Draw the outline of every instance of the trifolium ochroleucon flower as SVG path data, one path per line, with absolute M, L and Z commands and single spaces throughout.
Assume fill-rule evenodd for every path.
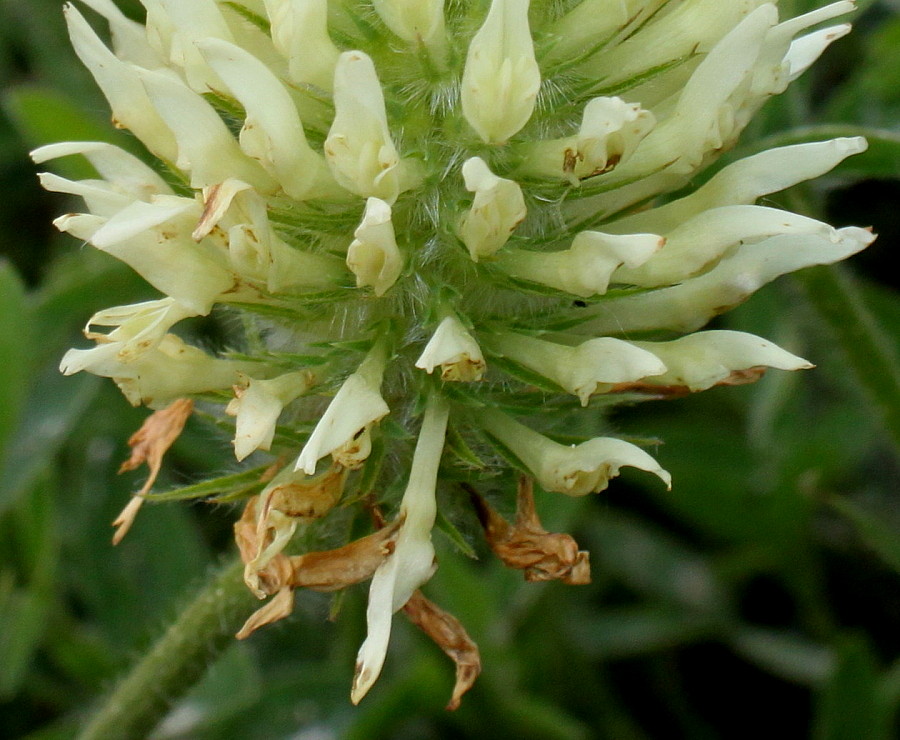
M 460 623 L 418 592 L 438 567 L 432 537 L 441 500 L 471 499 L 492 550 L 531 580 L 587 581 L 589 561 L 569 536 L 544 532 L 534 512 L 532 490 L 576 496 L 602 491 L 624 466 L 648 472 L 668 486 L 671 478 L 651 455 L 631 442 L 603 434 L 603 409 L 623 398 L 661 397 L 756 380 L 766 367 L 797 371 L 810 363 L 755 335 L 700 328 L 781 274 L 847 258 L 874 240 L 869 230 L 838 228 L 756 202 L 762 197 L 824 173 L 867 146 L 861 138 L 847 138 L 776 148 L 730 164 L 698 188 L 683 188 L 735 141 L 758 108 L 804 72 L 850 25 L 826 25 L 855 7 L 843 0 L 795 18 L 781 19 L 777 3 L 760 0 L 281 0 L 144 0 L 146 24 L 127 19 L 111 0 L 79 0 L 109 23 L 109 48 L 74 3 L 64 6 L 72 44 L 110 103 L 115 125 L 129 130 L 158 161 L 154 167 L 114 145 L 96 142 L 57 143 L 34 151 L 36 163 L 81 154 L 99 175 L 83 182 L 43 173 L 45 188 L 82 197 L 86 211 L 57 218 L 57 227 L 128 264 L 164 297 L 98 312 L 84 331 L 94 346 L 67 352 L 61 370 L 111 377 L 131 403 L 157 410 L 132 443 L 153 472 L 196 404 L 232 426 L 236 459 L 256 461 L 260 473 L 241 489 L 248 500 L 235 530 L 249 588 L 266 602 L 239 635 L 290 614 L 296 588 L 330 591 L 370 579 L 366 639 L 360 648 L 351 697 L 357 703 L 376 680 L 385 660 L 393 614 L 402 609 L 458 662 L 453 707 L 481 670 L 477 651 Z M 184 341 L 178 323 L 214 311 L 238 314 L 229 350 L 216 354 Z M 315 547 L 314 534 L 358 516 L 369 534 L 335 547 Z M 479 490 L 518 489 L 519 519 L 510 525 L 491 508 Z M 143 499 L 138 496 L 117 520 L 123 535 Z M 558 430 L 583 430 L 576 439 Z

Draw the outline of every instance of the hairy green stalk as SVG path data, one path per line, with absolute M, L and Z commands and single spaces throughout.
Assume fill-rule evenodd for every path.
M 222 565 L 178 618 L 119 683 L 80 733 L 79 740 L 126 740 L 146 737 L 173 704 L 201 678 L 215 657 L 233 641 L 235 633 L 258 604 L 241 580 L 243 565 L 237 558 Z

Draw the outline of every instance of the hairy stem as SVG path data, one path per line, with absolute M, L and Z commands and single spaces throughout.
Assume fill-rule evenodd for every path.
M 258 604 L 242 581 L 243 564 L 236 559 L 222 565 L 175 621 L 112 691 L 99 709 L 89 720 L 79 736 L 79 740 L 128 740 L 146 737 L 173 704 L 201 678 L 215 657 L 232 642 L 234 634 Z

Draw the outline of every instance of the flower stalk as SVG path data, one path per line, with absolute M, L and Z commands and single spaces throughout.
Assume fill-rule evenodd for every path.
M 155 727 L 172 705 L 203 676 L 216 657 L 233 642 L 233 634 L 256 607 L 255 600 L 241 579 L 243 567 L 239 560 L 235 559 L 221 566 L 162 635 L 119 682 L 97 712 L 89 718 L 78 736 L 78 740 L 137 740 L 146 736 L 149 730 Z

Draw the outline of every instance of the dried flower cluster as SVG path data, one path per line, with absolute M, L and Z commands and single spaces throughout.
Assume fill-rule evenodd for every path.
M 109 101 L 115 125 L 129 130 L 159 162 L 155 169 L 119 147 L 97 142 L 57 143 L 34 151 L 35 162 L 82 154 L 99 176 L 82 182 L 42 173 L 45 188 L 82 197 L 87 211 L 57 218 L 57 227 L 126 263 L 164 295 L 157 300 L 107 309 L 90 318 L 85 334 L 95 346 L 66 353 L 61 370 L 111 377 L 131 403 L 158 409 L 136 441 L 154 471 L 195 403 L 232 417 L 235 458 L 257 457 L 266 472 L 240 490 L 251 496 L 235 529 L 249 589 L 268 602 L 249 620 L 240 637 L 291 612 L 295 588 L 332 591 L 370 578 L 367 637 L 359 652 L 351 699 L 359 702 L 382 671 L 394 613 L 403 610 L 458 663 L 454 705 L 481 670 L 477 650 L 459 623 L 417 592 L 436 570 L 433 536 L 438 494 L 471 500 L 493 551 L 530 580 L 588 581 L 588 559 L 568 535 L 546 533 L 537 518 L 530 488 L 576 496 L 602 491 L 625 465 L 650 472 L 669 484 L 669 475 L 641 447 L 602 433 L 602 408 L 624 398 L 674 395 L 755 380 L 768 367 L 794 371 L 810 364 L 763 339 L 734 331 L 696 331 L 785 272 L 844 259 L 872 242 L 870 231 L 829 225 L 755 202 L 764 196 L 822 174 L 866 146 L 862 139 L 840 139 L 774 149 L 731 163 L 701 186 L 666 199 L 729 148 L 761 105 L 801 75 L 848 24 L 810 30 L 854 9 L 844 0 L 787 21 L 765 0 L 532 0 L 262 0 L 144 0 L 146 23 L 130 21 L 110 0 L 80 0 L 109 24 L 111 48 L 73 4 L 64 8 L 74 48 Z M 179 322 L 215 311 L 238 315 L 228 351 L 214 352 L 186 341 Z M 332 549 L 310 547 L 314 532 L 356 509 L 372 520 L 367 535 Z M 478 491 L 491 480 L 514 480 L 503 468 L 519 470 L 518 519 L 508 524 Z M 126 529 L 142 498 L 136 498 L 119 522 Z

